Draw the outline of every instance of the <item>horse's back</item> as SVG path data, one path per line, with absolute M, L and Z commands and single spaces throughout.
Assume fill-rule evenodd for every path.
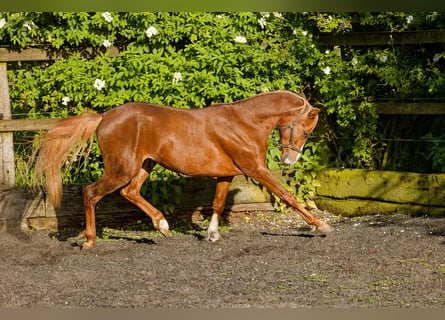
M 224 118 L 222 110 L 218 108 L 210 110 L 202 109 L 193 110 L 154 105 L 146 103 L 128 103 L 111 110 L 104 114 L 102 122 L 98 129 L 98 136 L 99 144 L 103 154 L 112 154 L 110 161 L 120 161 L 118 154 L 125 154 L 129 161 L 139 162 L 149 158 L 170 169 L 190 175 L 203 175 L 207 176 L 234 175 L 239 173 L 229 155 L 225 153 L 218 131 L 218 123 Z

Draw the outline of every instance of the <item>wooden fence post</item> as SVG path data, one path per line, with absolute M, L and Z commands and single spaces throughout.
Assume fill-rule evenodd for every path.
M 13 146 L 13 132 L 0 133 L 0 187 L 15 187 L 15 170 Z M 11 119 L 10 101 L 8 84 L 6 63 L 0 63 L 0 120 L 7 120 Z

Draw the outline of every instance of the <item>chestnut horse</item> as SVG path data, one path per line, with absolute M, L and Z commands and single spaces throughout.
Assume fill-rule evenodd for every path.
M 37 176 L 44 174 L 49 199 L 56 206 L 60 205 L 62 195 L 61 168 L 74 146 L 81 148 L 91 142 L 96 132 L 103 159 L 105 172 L 101 178 L 83 189 L 83 197 L 86 221 L 86 229 L 79 235 L 86 238 L 82 248 L 93 248 L 96 236 L 95 217 L 95 206 L 101 198 L 119 189 L 122 196 L 137 206 L 150 217 L 155 228 L 164 235 L 168 235 L 169 226 L 164 216 L 140 195 L 140 189 L 155 164 L 159 164 L 171 170 L 190 176 L 209 176 L 218 178 L 212 207 L 213 213 L 207 232 L 207 240 L 216 241 L 220 238 L 218 230 L 219 219 L 224 208 L 231 181 L 235 175 L 246 175 L 256 180 L 298 212 L 308 224 L 325 233 L 332 231 L 332 227 L 309 213 L 274 177 L 268 169 L 265 162 L 268 137 L 274 128 L 278 128 L 280 132 L 281 159 L 287 164 L 295 163 L 309 135 L 317 124 L 319 109 L 311 106 L 305 98 L 288 91 L 276 91 L 261 94 L 232 103 L 219 104 L 201 109 L 192 110 L 142 103 L 127 103 L 102 114 L 90 111 L 86 114 L 60 120 L 54 128 L 45 134 L 38 146 L 39 152 L 35 171 Z

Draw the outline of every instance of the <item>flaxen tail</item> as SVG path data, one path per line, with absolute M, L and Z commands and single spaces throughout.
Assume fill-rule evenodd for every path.
M 93 141 L 95 132 L 102 119 L 102 115 L 89 111 L 85 115 L 75 116 L 58 121 L 55 127 L 46 133 L 38 142 L 32 158 L 38 153 L 34 174 L 34 184 L 46 184 L 46 189 L 50 202 L 56 207 L 60 206 L 63 191 L 62 186 L 62 177 L 61 168 L 67 161 L 69 155 L 73 154 L 71 159 L 75 160 L 79 156 L 87 156 L 91 149 L 90 147 Z

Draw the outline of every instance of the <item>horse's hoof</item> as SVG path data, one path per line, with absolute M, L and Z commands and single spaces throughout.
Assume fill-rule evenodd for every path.
M 216 242 L 222 239 L 221 238 L 221 237 L 219 233 L 218 232 L 216 233 L 208 233 L 206 239 L 207 241 L 212 242 Z
M 328 234 L 336 230 L 335 229 L 335 228 L 330 225 L 326 222 L 322 222 L 317 228 L 317 231 L 323 234 Z
M 168 230 L 164 229 L 159 229 L 158 232 L 164 236 L 166 239 L 169 235 L 169 230 L 167 229 Z
M 94 247 L 94 241 L 88 241 L 84 242 L 82 246 L 82 250 L 89 249 L 95 248 Z
M 162 219 L 159 224 L 159 228 L 158 230 L 163 236 L 168 237 L 169 233 L 169 227 L 168 222 L 164 219 Z

